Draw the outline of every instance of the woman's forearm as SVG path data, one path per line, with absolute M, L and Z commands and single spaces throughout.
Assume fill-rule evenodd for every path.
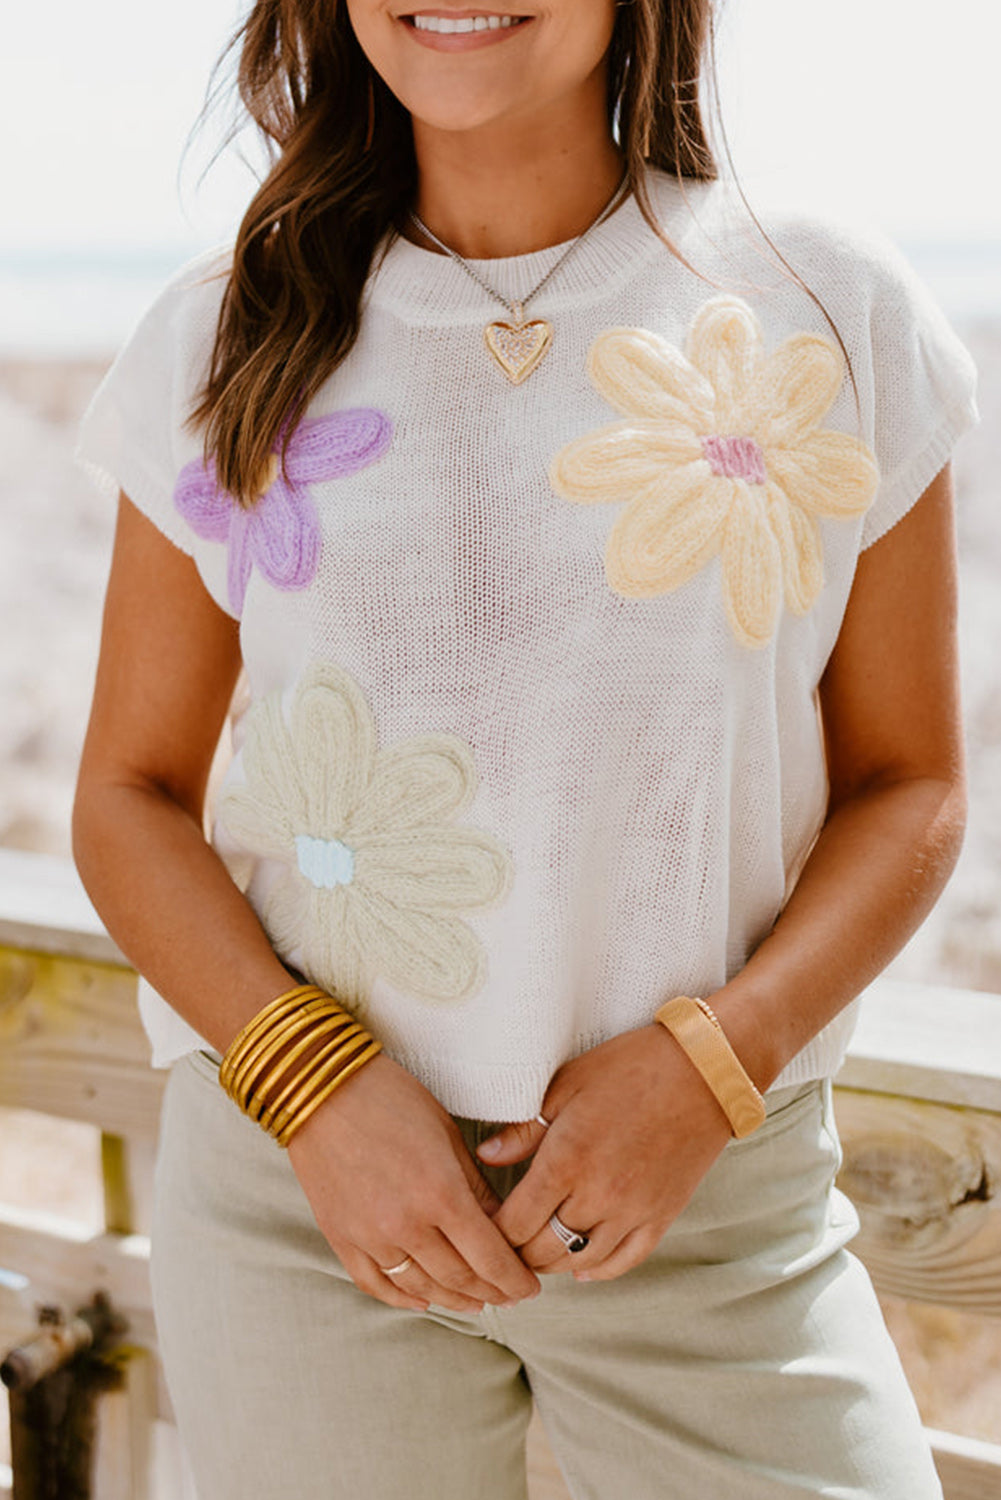
M 828 818 L 783 914 L 742 970 L 711 1000 L 734 1050 L 759 1088 L 768 1088 L 786 1064 L 887 965 L 925 918 L 944 887 L 959 854 L 965 821 L 965 793 L 961 781 L 919 777 L 878 786 L 846 799 Z
M 123 494 L 120 499 L 92 711 L 82 755 L 73 816 L 73 845 L 79 873 L 101 917 L 125 954 L 182 1017 L 221 1052 L 256 1012 L 291 984 L 253 910 L 203 836 L 202 811 L 211 767 L 242 665 L 238 625 L 210 599 L 192 559 L 172 544 Z
M 257 917 L 191 815 L 160 789 L 138 783 L 83 783 L 79 789 L 74 814 L 74 854 L 83 882 L 110 933 L 130 960 L 177 1012 L 222 1053 L 238 1031 L 270 1000 L 295 983 L 275 953 Z

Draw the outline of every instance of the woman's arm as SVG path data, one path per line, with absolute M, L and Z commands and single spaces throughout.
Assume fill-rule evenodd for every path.
M 108 929 L 129 958 L 176 1009 L 221 1052 L 254 1012 L 292 983 L 253 913 L 203 835 L 202 812 L 209 770 L 241 665 L 237 623 L 212 602 L 192 563 L 123 497 L 119 510 L 92 709 L 80 767 L 73 821 L 74 854 L 80 874 Z
M 861 556 L 842 628 L 820 688 L 830 781 L 829 809 L 824 827 L 781 918 L 738 976 L 710 998 L 730 1043 L 759 1089 L 768 1088 L 787 1062 L 884 968 L 929 912 L 953 868 L 963 836 L 965 801 L 956 637 L 956 568 L 951 477 L 946 468 L 902 521 Z M 536 1269 L 570 1270 L 602 1278 L 615 1276 L 644 1260 L 730 1137 L 728 1123 L 704 1082 L 665 1028 L 655 1024 L 617 1038 L 559 1069 L 546 1096 L 542 1113 L 555 1122 L 548 1133 L 535 1123 L 511 1127 L 495 1138 L 501 1149 L 480 1151 L 489 1162 L 519 1160 L 538 1148 L 532 1168 L 498 1214 L 498 1223 Z M 598 1225 L 589 1249 L 569 1259 L 545 1225 L 556 1208 L 566 1223 L 583 1230 Z
M 957 860 L 965 828 L 966 798 L 957 637 L 957 575 L 952 476 L 947 467 L 895 528 L 861 555 L 843 626 L 819 689 L 830 785 L 828 813 L 822 834 L 776 927 L 727 989 L 724 1026 L 759 1087 L 767 1087 L 788 1061 L 889 963 L 933 908 Z
M 74 815 L 74 853 L 85 885 L 118 945 L 171 1005 L 221 1052 L 262 1007 L 296 982 L 278 958 L 252 909 L 203 835 L 202 812 L 209 770 L 240 667 L 238 627 L 209 597 L 193 565 L 123 495 L 119 512 L 92 713 L 81 764 Z M 497 1204 L 446 1112 L 414 1078 L 381 1053 L 323 1103 L 290 1141 L 289 1156 L 324 1233 L 354 1279 L 366 1291 L 393 1305 L 424 1308 L 429 1300 L 460 1310 L 532 1295 L 538 1285 L 488 1217 Z M 408 1295 L 378 1270 L 411 1254 L 419 1266 L 407 1276 Z

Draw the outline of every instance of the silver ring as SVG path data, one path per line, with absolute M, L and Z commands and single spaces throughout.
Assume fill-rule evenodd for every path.
M 555 1212 L 549 1220 L 549 1226 L 571 1254 L 583 1251 L 590 1243 L 588 1235 L 570 1228 L 563 1223 Z
M 539 1113 L 534 1116 L 534 1121 L 547 1129 L 551 1126 L 551 1122 L 540 1113 Z
M 412 1257 L 407 1256 L 397 1264 L 389 1268 L 379 1267 L 383 1274 L 387 1276 L 393 1276 L 402 1274 L 412 1266 L 414 1262 Z

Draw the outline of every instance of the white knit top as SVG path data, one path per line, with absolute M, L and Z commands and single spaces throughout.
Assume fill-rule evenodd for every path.
M 207 365 L 223 283 L 218 256 L 186 268 L 157 299 L 106 378 L 83 424 L 79 456 L 111 496 L 119 487 L 194 561 L 213 600 L 239 619 L 248 691 L 234 730 L 237 748 L 215 808 L 213 839 L 285 961 L 344 1000 L 451 1112 L 496 1121 L 530 1118 L 562 1061 L 649 1019 L 675 993 L 709 996 L 738 971 L 779 915 L 824 818 L 827 784 L 815 693 L 844 614 L 858 554 L 895 524 L 928 485 L 975 414 L 972 363 L 919 283 L 887 244 L 794 218 L 768 225 L 782 250 L 830 314 L 849 351 L 860 411 L 829 324 L 805 291 L 779 269 L 719 188 L 652 179 L 658 216 L 696 274 L 656 238 L 630 198 L 578 246 L 527 312 L 552 323 L 553 345 L 523 384 L 511 383 L 485 349 L 483 326 L 506 314 L 453 260 L 398 240 L 369 281 L 359 343 L 321 392 L 254 510 L 245 512 L 217 488 L 184 417 Z M 147 986 L 140 1002 L 157 1067 L 208 1043 Z M 775 1087 L 826 1075 L 837 1069 L 855 1020 L 851 1006 L 792 1060 Z M 513 300 L 537 283 L 565 246 L 475 266 Z

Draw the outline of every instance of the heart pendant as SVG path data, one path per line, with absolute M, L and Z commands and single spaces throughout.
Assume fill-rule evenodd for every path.
M 488 324 L 484 331 L 486 347 L 507 378 L 516 385 L 522 383 L 540 363 L 552 343 L 553 332 L 552 325 L 546 320 L 538 319 L 515 324 L 499 321 Z

